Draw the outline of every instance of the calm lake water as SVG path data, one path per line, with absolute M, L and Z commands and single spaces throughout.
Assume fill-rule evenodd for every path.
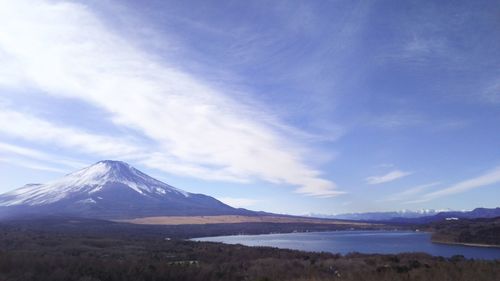
M 487 248 L 452 245 L 436 244 L 431 242 L 431 238 L 429 233 L 414 232 L 362 231 L 338 231 L 334 232 L 320 232 L 277 234 L 224 236 L 196 238 L 192 240 L 199 241 L 221 242 L 229 244 L 240 244 L 250 246 L 266 246 L 320 252 L 320 251 L 345 254 L 351 252 L 389 254 L 407 252 L 424 252 L 432 255 L 439 256 L 450 257 L 454 255 L 462 255 L 468 258 L 483 259 L 500 259 L 500 248 Z

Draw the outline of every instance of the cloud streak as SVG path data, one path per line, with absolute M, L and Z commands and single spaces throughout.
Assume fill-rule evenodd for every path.
M 401 178 L 405 177 L 413 173 L 409 172 L 406 172 L 398 170 L 395 170 L 380 176 L 373 176 L 366 178 L 366 182 L 371 185 L 380 184 L 394 181 Z
M 492 185 L 500 182 L 500 167 L 497 167 L 477 177 L 462 181 L 451 186 L 437 191 L 428 193 L 422 196 L 420 199 L 408 202 L 409 203 L 418 203 L 425 202 L 452 195 L 465 192 L 470 190 Z
M 433 183 L 424 184 L 413 187 L 405 190 L 405 191 L 394 194 L 391 195 L 384 200 L 381 201 L 398 201 L 406 199 L 417 195 L 420 194 L 426 190 L 431 187 L 437 186 L 441 184 L 440 182 L 431 182 Z
M 2 124 L 0 131 L 4 134 L 24 139 L 30 141 L 35 141 L 39 143 L 54 144 L 67 148 L 77 148 L 85 152 L 117 157 L 121 155 L 129 155 L 140 151 L 138 148 L 124 141 L 108 137 L 85 132 L 75 128 L 60 126 L 28 114 L 21 113 L 5 107 L 0 107 L 0 120 Z M 3 145 L 2 148 L 21 154 L 35 158 L 46 158 L 49 156 L 33 150 L 23 149 L 18 147 Z
M 18 165 L 20 162 L 16 160 L 20 158 L 26 158 L 30 159 L 28 163 L 34 163 L 31 161 L 36 161 L 38 166 L 45 166 L 49 162 L 54 164 L 61 165 L 75 169 L 76 168 L 81 168 L 86 166 L 86 163 L 64 158 L 51 154 L 37 150 L 29 148 L 11 144 L 3 142 L 0 142 L 0 153 L 3 157 L 3 162 L 17 163 Z M 53 172 L 57 169 L 57 173 L 63 171 L 62 169 L 58 168 L 51 168 Z M 30 166 L 24 165 L 26 167 L 31 168 L 36 166 L 30 164 Z M 0 115 L 0 120 L 2 120 L 1 113 Z M 44 170 L 50 170 L 49 168 Z M 2 131 L 0 128 L 0 132 Z M 68 172 L 67 170 L 64 172 Z
M 3 162 L 12 165 L 14 165 L 35 170 L 45 171 L 59 173 L 63 173 L 67 172 L 62 169 L 51 166 L 45 164 L 41 164 L 36 162 L 31 161 L 17 158 L 13 157 L 4 157 L 0 156 L 0 162 Z
M 222 198 L 217 198 L 224 203 L 229 205 L 233 207 L 239 208 L 243 208 L 250 207 L 254 205 L 259 202 L 259 200 L 247 198 L 242 198 L 224 197 L 220 197 Z
M 0 62 L 7 62 L 0 69 L 0 73 L 8 72 L 11 78 L 0 80 L 0 87 L 22 89 L 29 87 L 57 98 L 69 98 L 88 103 L 108 113 L 116 126 L 131 129 L 142 135 L 144 141 L 152 141 L 155 145 L 154 151 L 144 151 L 138 143 L 120 138 L 93 134 L 81 129 L 60 125 L 16 112 L 2 112 L 1 118 L 7 120 L 16 119 L 18 124 L 1 129 L 4 133 L 35 141 L 34 136 L 39 135 L 41 141 L 100 155 L 135 158 L 142 163 L 171 173 L 187 175 L 194 177 L 239 181 L 263 180 L 279 184 L 286 184 L 298 187 L 296 191 L 303 194 L 322 197 L 339 195 L 335 183 L 322 177 L 319 171 L 309 166 L 303 156 L 307 149 L 299 143 L 289 140 L 280 128 L 287 127 L 265 112 L 233 100 L 221 86 L 215 87 L 166 61 L 160 61 L 130 44 L 126 39 L 111 31 L 86 6 L 74 3 L 17 1 L 0 3 Z

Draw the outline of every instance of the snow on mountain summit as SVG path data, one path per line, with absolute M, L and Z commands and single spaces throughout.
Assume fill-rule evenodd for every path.
M 252 211 L 234 208 L 210 196 L 202 194 L 185 192 L 153 178 L 124 162 L 105 160 L 96 163 L 88 167 L 66 175 L 59 179 L 43 184 L 29 184 L 15 190 L 0 195 L 0 217 L 59 215 L 78 217 L 106 219 L 126 219 L 144 217 L 169 216 L 230 215 L 255 214 Z
M 31 205 L 42 205 L 56 202 L 75 195 L 88 194 L 90 200 L 90 195 L 99 191 L 105 186 L 111 184 L 120 184 L 125 188 L 127 187 L 144 196 L 160 196 L 168 194 L 182 195 L 184 197 L 189 197 L 190 193 L 184 191 L 173 187 L 151 177 L 145 174 L 126 163 L 119 161 L 105 160 L 96 163 L 93 165 L 69 174 L 57 180 L 49 182 L 45 184 L 29 184 L 20 188 L 4 194 L 2 200 L 0 200 L 0 206 L 8 206 L 24 204 Z

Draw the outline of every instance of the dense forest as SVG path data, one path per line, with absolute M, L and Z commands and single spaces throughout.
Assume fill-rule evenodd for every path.
M 500 247 L 500 217 L 495 218 L 475 219 L 462 219 L 436 222 L 430 225 L 430 229 L 433 233 L 432 239 L 434 242 L 451 243 L 476 244 L 489 245 L 494 245 Z
M 116 281 L 191 280 L 421 280 L 500 280 L 500 261 L 469 260 L 457 255 L 449 259 L 416 253 L 393 255 L 369 255 L 353 253 L 345 256 L 327 253 L 314 253 L 263 247 L 250 247 L 203 242 L 195 242 L 174 238 L 166 238 L 159 227 L 148 232 L 146 228 L 126 230 L 125 225 L 119 225 L 122 231 L 105 231 L 104 223 L 101 228 L 75 221 L 68 227 L 68 220 L 60 223 L 47 224 L 46 228 L 36 224 L 18 223 L 0 224 L 0 280 L 73 281 Z

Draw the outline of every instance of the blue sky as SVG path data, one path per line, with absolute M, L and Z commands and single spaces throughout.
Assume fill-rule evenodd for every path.
M 165 182 L 188 191 L 208 194 L 234 205 L 258 210 L 294 214 L 317 213 L 330 214 L 346 212 L 433 208 L 467 209 L 499 206 L 500 191 L 500 26 L 499 1 L 36 1 L 0 1 L 0 191 L 7 191 L 31 182 L 45 182 L 103 159 L 123 160 Z

